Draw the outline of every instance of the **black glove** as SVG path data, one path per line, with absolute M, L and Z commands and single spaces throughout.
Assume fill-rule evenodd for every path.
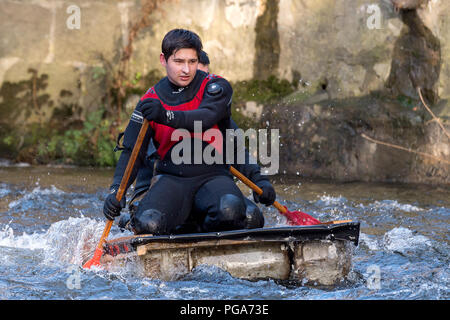
M 276 193 L 272 185 L 267 181 L 262 181 L 256 184 L 262 189 L 263 193 L 259 195 L 255 192 L 253 192 L 254 201 L 257 203 L 261 203 L 267 205 L 265 206 L 269 206 L 273 204 L 276 198 Z
M 120 215 L 121 210 L 125 207 L 126 203 L 126 199 L 125 196 L 123 196 L 120 203 L 117 201 L 116 196 L 116 192 L 113 191 L 113 192 L 109 194 L 105 200 L 104 205 L 103 212 L 106 218 L 110 220 L 113 220 Z
M 167 124 L 173 117 L 173 112 L 165 109 L 159 100 L 152 98 L 148 98 L 139 102 L 136 108 L 141 111 L 143 117 L 150 121 L 154 121 L 161 124 Z

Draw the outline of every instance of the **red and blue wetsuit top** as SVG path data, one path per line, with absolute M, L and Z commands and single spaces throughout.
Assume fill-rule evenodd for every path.
M 192 83 L 187 87 L 176 87 L 165 78 L 155 86 L 150 88 L 140 100 L 151 98 L 158 99 L 166 110 L 173 111 L 188 111 L 197 110 L 206 96 L 207 99 L 214 95 L 206 93 L 207 86 L 217 82 L 218 78 L 224 80 L 222 77 L 212 74 L 206 75 L 198 72 Z M 173 141 L 173 134 L 176 129 L 192 129 L 192 123 L 188 124 L 184 127 L 183 125 L 179 128 L 175 128 L 162 124 L 151 121 L 150 125 L 154 132 L 153 139 L 158 144 L 157 151 L 160 159 L 164 159 L 168 151 L 184 137 L 180 135 L 178 140 Z M 201 132 L 193 132 L 189 130 L 191 138 L 196 138 L 211 144 L 218 151 L 222 154 L 223 139 L 215 139 L 215 136 L 205 135 Z M 199 113 L 194 121 L 201 121 L 204 130 L 203 122 L 208 121 L 206 113 L 206 118 Z M 217 122 L 212 127 L 207 129 L 215 129 L 220 131 Z M 217 112 L 223 113 L 224 118 L 227 114 L 223 112 L 223 108 L 217 108 Z M 213 117 L 218 119 L 222 118 L 220 114 Z M 217 101 L 217 103 L 223 103 L 223 101 Z

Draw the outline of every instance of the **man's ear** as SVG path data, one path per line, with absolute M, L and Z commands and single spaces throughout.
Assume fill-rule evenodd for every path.
M 166 62 L 165 57 L 163 53 L 161 53 L 160 56 L 160 62 L 162 66 L 166 67 L 167 61 Z

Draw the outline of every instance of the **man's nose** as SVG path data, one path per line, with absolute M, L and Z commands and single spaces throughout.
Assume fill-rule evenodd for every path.
M 184 65 L 183 63 L 182 70 L 184 73 L 188 73 L 189 71 L 189 67 L 188 63 L 185 63 Z

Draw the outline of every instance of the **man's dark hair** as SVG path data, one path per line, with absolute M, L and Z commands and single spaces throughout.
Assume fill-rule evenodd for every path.
M 199 56 L 199 63 L 200 63 L 204 65 L 209 65 L 210 63 L 209 57 L 208 56 L 206 52 L 202 50 Z
M 166 34 L 162 42 L 162 52 L 164 55 L 166 62 L 170 56 L 176 52 L 181 49 L 188 48 L 196 50 L 199 58 L 202 50 L 202 43 L 200 37 L 195 33 L 191 31 L 184 29 L 173 29 Z

